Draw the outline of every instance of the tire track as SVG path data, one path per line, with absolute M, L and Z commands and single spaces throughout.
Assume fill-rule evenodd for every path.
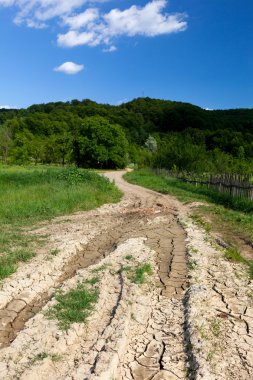
M 52 277 L 53 266 L 50 272 L 45 273 L 45 277 L 49 277 L 48 288 L 45 283 L 40 293 L 38 288 L 28 300 L 22 296 L 23 288 L 0 310 L 0 342 L 2 346 L 0 353 L 0 366 L 3 370 L 1 379 L 75 379 L 89 380 L 107 378 L 143 380 L 150 379 L 186 379 L 187 358 L 185 346 L 184 315 L 183 299 L 187 285 L 187 273 L 185 239 L 185 234 L 178 222 L 175 208 L 164 196 L 142 189 L 133 192 L 133 186 L 127 185 L 126 195 L 122 202 L 105 212 L 84 213 L 83 217 L 89 214 L 89 221 L 85 223 L 96 227 L 96 233 L 91 234 L 86 243 L 72 242 L 72 251 L 64 259 L 59 271 Z M 116 275 L 106 269 L 101 275 L 101 298 L 98 310 L 87 327 L 78 326 L 78 335 L 72 327 L 66 334 L 57 332 L 57 324 L 44 320 L 43 313 L 53 301 L 52 296 L 57 288 L 71 287 L 93 268 L 108 261 L 115 274 L 122 266 L 121 251 L 132 255 L 137 266 L 138 260 L 150 260 L 153 264 L 154 272 L 151 283 L 141 287 L 132 283 L 123 271 Z M 32 355 L 50 351 L 48 355 L 41 363 L 33 362 Z M 51 361 L 57 347 L 63 354 L 62 362 L 58 364 Z M 26 266 L 29 274 L 29 267 L 33 268 L 32 262 Z M 78 249 L 73 249 L 75 243 L 78 243 Z M 140 239 L 146 243 L 139 244 Z

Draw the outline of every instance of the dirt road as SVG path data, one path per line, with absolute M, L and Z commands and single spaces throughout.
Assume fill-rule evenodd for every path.
M 105 205 L 96 210 L 54 219 L 52 223 L 40 226 L 35 232 L 40 235 L 49 234 L 49 244 L 30 262 L 22 265 L 15 274 L 3 282 L 0 292 L 0 379 L 47 380 L 69 379 L 168 380 L 193 378 L 212 379 L 249 379 L 253 378 L 252 365 L 253 344 L 252 329 L 253 314 L 252 301 L 253 288 L 243 267 L 232 265 L 224 260 L 221 252 L 208 239 L 204 231 L 198 229 L 186 215 L 188 209 L 174 199 L 127 183 L 122 179 L 120 171 L 106 174 L 125 192 L 122 201 L 114 205 Z M 56 302 L 53 296 L 57 288 L 66 291 L 75 287 L 79 283 L 91 279 L 95 275 L 100 278 L 96 286 L 99 291 L 99 299 L 87 323 L 74 323 L 67 332 L 59 329 L 57 321 L 46 319 L 46 311 Z M 143 285 L 133 279 L 133 273 L 145 264 L 150 264 L 153 273 L 146 275 Z M 225 359 L 230 354 L 231 364 Z

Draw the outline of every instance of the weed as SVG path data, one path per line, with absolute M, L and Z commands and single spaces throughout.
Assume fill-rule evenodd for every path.
M 225 256 L 229 261 L 236 262 L 245 262 L 245 260 L 241 255 L 239 251 L 236 247 L 230 247 L 225 250 Z
M 180 223 L 183 229 L 184 229 L 188 228 L 188 224 L 187 223 L 182 221 L 181 223 Z
M 79 283 L 75 289 L 72 289 L 68 292 L 64 294 L 62 291 L 58 292 L 55 296 L 57 303 L 49 309 L 46 315 L 49 319 L 57 319 L 60 329 L 64 330 L 68 330 L 71 324 L 75 322 L 81 322 L 85 323 L 87 319 L 93 310 L 94 306 L 98 299 L 99 293 L 97 289 L 89 289 L 83 284 Z
M 249 260 L 244 258 L 241 254 L 237 247 L 231 247 L 225 250 L 225 256 L 229 261 L 241 263 L 245 264 L 248 268 L 248 272 L 251 279 L 253 279 L 253 260 Z
M 62 358 L 62 356 L 61 355 L 56 353 L 54 354 L 49 355 L 47 352 L 42 352 L 38 354 L 32 358 L 31 362 L 34 363 L 39 362 L 37 361 L 42 361 L 46 358 L 50 357 L 52 361 L 57 362 L 61 360 Z
M 212 361 L 214 357 L 216 352 L 214 351 L 216 350 L 212 350 L 208 352 L 207 357 L 207 359 L 210 363 Z
M 131 255 L 126 255 L 125 258 L 126 260 L 131 261 L 133 258 L 133 256 Z
M 134 283 L 137 283 L 142 284 L 146 282 L 146 275 L 152 275 L 153 272 L 150 264 L 149 263 L 145 263 L 147 264 L 137 266 L 136 270 L 135 268 L 135 272 L 133 275 L 132 279 Z
M 100 277 L 98 276 L 94 277 L 90 278 L 92 279 L 87 279 L 85 282 L 86 284 L 93 285 L 97 284 L 100 280 Z
M 113 269 L 109 269 L 109 273 L 113 276 L 114 276 L 119 273 L 119 270 L 117 271 Z
M 50 255 L 53 256 L 57 256 L 60 251 L 59 249 L 55 249 L 51 251 L 50 250 Z
M 48 357 L 48 353 L 44 352 L 42 352 L 40 353 L 35 356 L 34 357 L 32 360 L 33 364 L 34 363 L 38 361 L 41 361 Z
M 121 267 L 118 272 L 118 273 L 127 272 L 128 273 L 132 271 L 132 267 L 128 266 L 121 266 Z
M 196 328 L 200 335 L 202 339 L 203 339 L 207 340 L 208 338 L 207 333 L 206 335 L 206 331 L 203 324 L 201 325 L 196 325 Z
M 200 227 L 204 229 L 206 232 L 210 232 L 212 228 L 210 223 L 207 222 L 202 219 L 204 218 L 202 218 L 197 214 L 192 214 L 191 217 L 195 223 L 196 224 Z
M 103 264 L 99 267 L 93 269 L 92 272 L 94 273 L 98 273 L 103 271 L 109 268 L 107 267 L 110 267 L 110 264 L 105 264 L 107 263 Z
M 5 278 L 6 277 L 7 277 L 16 271 L 17 265 L 20 262 L 25 262 L 29 260 L 36 255 L 35 254 L 34 252 L 30 252 L 26 250 L 25 250 L 20 249 L 13 252 L 10 252 L 4 255 L 0 256 L 0 280 Z
M 63 357 L 59 354 L 55 353 L 51 355 L 51 359 L 53 362 L 57 362 L 61 360 L 62 358 Z
M 211 326 L 211 330 L 214 336 L 217 337 L 219 336 L 221 332 L 221 328 L 222 322 L 221 320 L 214 319 L 211 323 L 210 328 Z
M 234 273 L 236 277 L 236 278 L 240 279 L 244 276 L 241 275 L 243 274 L 237 271 L 234 272 Z
M 188 262 L 188 266 L 189 270 L 194 270 L 197 266 L 197 262 L 194 260 Z

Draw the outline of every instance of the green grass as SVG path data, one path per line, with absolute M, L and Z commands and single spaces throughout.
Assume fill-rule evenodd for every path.
M 131 261 L 133 258 L 133 256 L 131 255 L 126 255 L 125 258 L 127 261 Z
M 225 253 L 225 257 L 229 260 L 233 262 L 244 262 L 244 260 L 239 251 L 236 247 L 231 247 L 227 249 L 226 249 Z
M 57 354 L 51 354 L 51 355 L 46 352 L 42 352 L 38 354 L 33 357 L 31 361 L 32 364 L 37 362 L 42 361 L 47 358 L 50 357 L 53 362 L 57 362 L 61 360 L 62 358 L 62 356 L 61 355 L 56 353 Z
M 192 218 L 195 223 L 196 224 L 202 228 L 207 232 L 210 232 L 212 228 L 211 224 L 206 222 L 201 216 L 197 214 L 193 214 L 192 217 Z
M 57 303 L 49 309 L 46 315 L 49 319 L 54 319 L 58 320 L 58 324 L 60 329 L 64 330 L 68 330 L 71 324 L 75 322 L 80 323 L 85 323 L 87 319 L 91 313 L 94 309 L 94 305 L 97 301 L 99 296 L 98 290 L 90 288 L 85 284 L 79 283 L 75 289 L 71 289 L 68 293 L 59 292 L 55 296 Z
M 133 268 L 130 266 L 121 266 L 121 267 L 118 272 L 119 273 L 123 273 L 124 272 L 128 273 L 132 272 Z
M 51 360 L 54 362 L 58 362 L 62 360 L 62 356 L 60 354 L 56 353 L 55 353 L 51 355 Z
M 97 273 L 102 272 L 107 269 L 112 265 L 106 263 L 102 264 L 102 265 L 98 267 L 93 269 L 92 272 L 93 273 Z
M 88 279 L 84 282 L 87 284 L 94 285 L 96 284 L 100 281 L 100 277 L 99 276 L 95 276 L 95 277 L 90 278 L 92 279 Z
M 44 352 L 42 352 L 40 353 L 35 356 L 34 357 L 32 360 L 33 363 L 40 361 L 44 361 L 43 360 L 48 357 L 48 353 Z
M 147 275 L 152 275 L 153 272 L 150 264 L 148 263 L 144 263 L 146 264 L 140 265 L 135 269 L 135 272 L 133 276 L 133 282 L 139 284 L 143 284 L 147 281 L 146 280 Z
M 253 278 L 253 260 L 249 260 L 244 258 L 241 254 L 237 247 L 231 247 L 225 250 L 225 256 L 229 261 L 233 262 L 244 263 L 248 268 L 249 274 L 252 280 Z
M 121 197 L 121 192 L 111 183 L 105 178 L 95 173 L 84 170 L 79 170 L 75 168 L 48 168 L 40 167 L 36 168 L 14 167 L 6 167 L 0 166 L 0 280 L 15 272 L 19 262 L 29 260 L 34 254 L 36 246 L 40 243 L 43 243 L 43 238 L 39 238 L 34 235 L 25 233 L 25 231 L 33 229 L 33 226 L 39 222 L 49 220 L 56 216 L 67 214 L 82 210 L 89 210 L 100 206 L 105 203 L 117 202 Z
M 52 256 L 57 256 L 60 251 L 58 250 L 60 249 L 55 249 L 53 250 L 52 250 L 48 253 Z
M 127 278 L 132 282 L 138 284 L 142 284 L 146 283 L 148 275 L 152 275 L 153 271 L 151 266 L 148 262 L 144 264 L 140 264 L 131 266 L 129 265 L 122 265 L 121 268 L 115 273 L 126 273 Z M 132 260 L 133 256 L 129 255 L 129 259 L 126 258 L 127 256 L 124 258 L 127 260 Z

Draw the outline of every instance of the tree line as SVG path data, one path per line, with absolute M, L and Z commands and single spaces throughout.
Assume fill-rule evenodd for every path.
M 18 110 L 0 110 L 0 158 L 3 163 L 20 164 L 33 163 L 56 164 L 75 164 L 81 167 L 104 168 L 122 168 L 129 163 L 134 163 L 171 169 L 176 167 L 180 170 L 219 172 L 230 171 L 249 172 L 252 166 L 253 156 L 253 109 L 218 110 L 208 111 L 188 103 L 146 98 L 139 98 L 119 106 L 97 103 L 89 100 L 41 104 Z

